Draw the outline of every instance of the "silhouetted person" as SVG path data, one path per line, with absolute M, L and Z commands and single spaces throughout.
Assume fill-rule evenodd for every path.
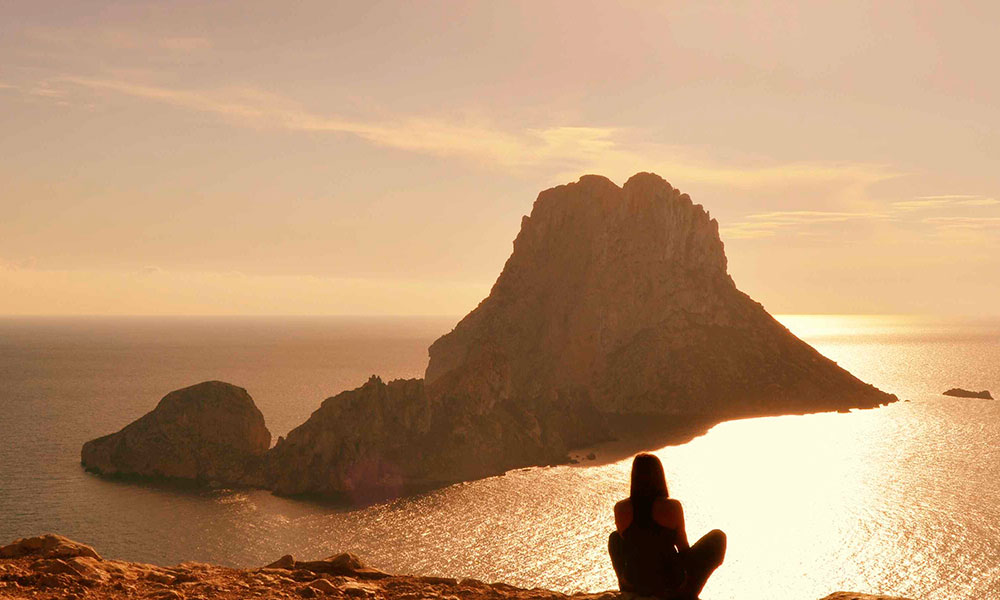
M 692 546 L 688 544 L 682 507 L 680 502 L 669 497 L 662 464 L 656 456 L 643 452 L 634 458 L 631 475 L 630 497 L 620 501 L 614 507 L 616 530 L 610 534 L 609 551 L 621 591 L 675 600 L 697 598 L 711 574 L 722 564 L 726 549 L 726 535 L 717 529 L 708 533 Z

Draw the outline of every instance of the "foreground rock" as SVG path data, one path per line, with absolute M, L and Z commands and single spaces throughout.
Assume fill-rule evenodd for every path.
M 983 399 L 993 399 L 991 393 L 987 390 L 977 392 L 958 388 L 953 388 L 943 392 L 943 395 L 955 397 Z
M 60 536 L 20 539 L 9 546 L 0 547 L 0 598 L 67 599 L 103 599 L 146 598 L 162 600 L 182 600 L 187 599 L 222 600 L 250 598 L 341 598 L 399 600 L 435 599 L 490 600 L 551 600 L 571 598 L 578 600 L 611 600 L 623 597 L 617 592 L 567 595 L 542 589 L 527 590 L 500 583 L 489 584 L 476 580 L 413 576 L 393 576 L 364 566 L 358 558 L 350 554 L 342 554 L 318 561 L 297 561 L 288 555 L 266 567 L 255 569 L 234 569 L 199 563 L 184 563 L 171 567 L 101 559 L 93 549 Z M 840 593 L 829 596 L 825 600 L 903 600 L 879 596 Z M 53 554 L 53 548 L 62 548 L 61 552 Z
M 87 442 L 81 450 L 81 462 L 87 470 L 106 475 L 181 479 L 202 482 L 259 483 L 263 457 L 269 448 L 271 436 L 265 425 L 263 416 L 246 390 L 224 382 L 209 381 L 172 392 L 164 397 L 154 410 L 115 433 Z

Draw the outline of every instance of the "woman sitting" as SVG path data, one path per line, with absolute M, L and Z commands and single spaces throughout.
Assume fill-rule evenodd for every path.
M 635 456 L 632 467 L 630 496 L 615 505 L 614 510 L 616 529 L 609 538 L 609 551 L 621 591 L 674 600 L 696 599 L 710 576 L 723 561 L 726 549 L 726 535 L 720 530 L 711 531 L 690 547 L 688 543 L 681 503 L 669 497 L 663 467 L 659 459 L 652 454 L 642 453 Z

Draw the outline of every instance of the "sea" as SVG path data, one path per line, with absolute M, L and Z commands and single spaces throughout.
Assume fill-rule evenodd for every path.
M 372 373 L 385 379 L 421 377 L 427 364 L 427 345 L 454 325 L 458 318 L 372 317 L 85 317 L 0 317 L 0 543 L 52 531 L 94 546 L 104 557 L 162 564 L 197 561 L 244 567 L 262 566 L 286 554 L 309 560 L 349 550 L 383 571 L 472 578 L 569 592 L 610 590 L 616 584 L 606 551 L 614 503 L 627 494 L 629 458 L 521 470 L 361 508 L 277 497 L 258 489 L 203 489 L 112 481 L 84 473 L 78 460 L 83 442 L 115 431 L 152 409 L 168 391 L 213 378 L 244 386 L 259 406 L 275 439 L 307 419 L 324 398 L 362 385 Z M 906 316 L 789 315 L 778 317 L 789 329 L 859 377 L 899 396 L 900 401 L 878 409 L 739 420 L 721 423 L 684 444 L 651 449 L 663 460 L 672 496 L 683 501 L 691 540 L 716 527 L 727 532 L 729 543 L 726 561 L 705 587 L 704 600 L 817 599 L 837 590 L 892 594 L 917 599 L 1000 599 L 1000 400 L 961 399 L 940 395 L 950 387 L 1000 391 L 1000 320 Z

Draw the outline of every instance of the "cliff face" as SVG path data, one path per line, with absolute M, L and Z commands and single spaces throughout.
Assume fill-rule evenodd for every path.
M 87 470 L 107 475 L 170 478 L 209 482 L 259 482 L 260 464 L 270 445 L 271 436 L 265 425 L 263 416 L 245 389 L 223 382 L 209 381 L 172 392 L 162 399 L 154 410 L 115 433 L 87 442 L 81 450 L 81 462 Z
M 495 396 L 476 396 L 457 387 L 447 394 L 429 395 L 422 380 L 397 380 L 386 383 L 374 376 L 363 386 L 325 400 L 307 421 L 280 440 L 267 456 L 266 485 L 278 494 L 327 496 L 363 503 L 449 483 L 498 474 L 515 467 L 563 461 L 569 447 L 602 437 L 604 429 L 596 414 L 580 415 L 554 397 L 550 403 L 530 406 L 496 402 Z M 585 432 L 586 438 L 563 438 L 566 432 Z
M 863 383 L 792 335 L 758 304 L 737 289 L 729 275 L 717 222 L 701 207 L 656 175 L 640 172 L 620 188 L 603 177 L 585 176 L 578 182 L 541 192 L 530 215 L 524 218 L 511 255 L 489 296 L 449 333 L 432 344 L 426 376 L 428 390 L 446 393 L 461 379 L 479 395 L 493 393 L 504 402 L 555 395 L 571 395 L 593 404 L 600 412 L 620 414 L 707 415 L 720 418 L 878 406 L 896 398 Z M 497 375 L 487 384 L 479 374 L 485 367 Z

